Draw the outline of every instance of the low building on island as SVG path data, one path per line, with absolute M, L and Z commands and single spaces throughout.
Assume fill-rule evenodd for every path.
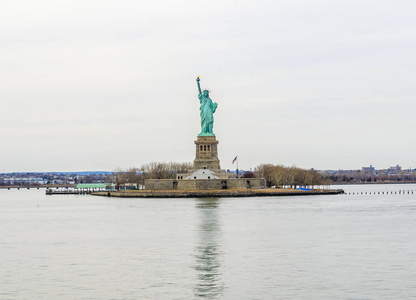
M 151 190 L 214 190 L 237 189 L 259 189 L 267 187 L 265 179 L 257 178 L 229 178 L 230 174 L 220 170 L 216 171 L 207 169 L 200 169 L 188 174 L 181 174 L 177 175 L 177 179 L 148 179 L 145 183 L 146 189 Z

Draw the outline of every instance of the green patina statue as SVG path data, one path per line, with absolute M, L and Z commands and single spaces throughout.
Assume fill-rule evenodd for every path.
M 207 90 L 201 91 L 200 84 L 200 80 L 198 75 L 197 79 L 198 90 L 199 92 L 198 97 L 200 101 L 200 106 L 201 128 L 201 133 L 197 136 L 216 136 L 213 132 L 213 124 L 214 120 L 213 115 L 215 112 L 218 105 L 217 103 L 213 103 L 209 96 L 209 91 Z

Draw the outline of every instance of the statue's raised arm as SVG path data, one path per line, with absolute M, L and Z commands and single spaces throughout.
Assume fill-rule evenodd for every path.
M 203 94 L 202 93 L 200 86 L 200 80 L 199 76 L 197 76 L 197 80 L 196 78 L 198 88 L 199 94 Z

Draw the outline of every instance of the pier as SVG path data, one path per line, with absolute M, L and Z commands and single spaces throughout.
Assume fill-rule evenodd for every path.
M 0 186 L 0 189 L 9 189 L 7 190 L 15 189 L 19 190 L 39 189 L 44 189 L 42 188 L 51 189 L 60 189 L 64 188 L 66 189 L 73 188 L 76 186 L 73 184 L 47 184 L 43 185 L 8 185 Z
M 45 193 L 47 195 L 77 195 L 86 194 L 90 194 L 94 191 L 88 190 L 55 190 L 47 189 Z

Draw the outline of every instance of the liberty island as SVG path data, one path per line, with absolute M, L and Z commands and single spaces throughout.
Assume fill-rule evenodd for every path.
M 220 165 L 220 161 L 218 157 L 218 141 L 213 131 L 214 125 L 214 115 L 219 105 L 210 98 L 210 93 L 207 89 L 201 90 L 200 80 L 199 75 L 196 80 L 197 82 L 200 116 L 200 124 L 201 130 L 194 142 L 195 146 L 195 158 L 193 164 L 193 168 L 186 173 L 180 174 L 176 174 L 176 179 L 145 179 L 144 190 L 109 191 L 92 193 L 93 195 L 123 197 L 151 197 L 155 198 L 168 197 L 238 197 L 288 195 L 331 194 L 337 194 L 342 193 L 342 190 L 302 190 L 267 188 L 265 178 L 240 178 L 233 173 L 227 173 Z

